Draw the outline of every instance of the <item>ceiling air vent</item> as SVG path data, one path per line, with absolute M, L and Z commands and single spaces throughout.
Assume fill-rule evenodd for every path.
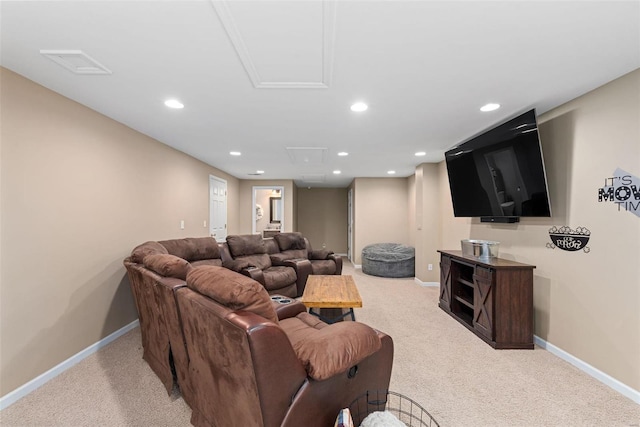
M 41 54 L 76 74 L 89 74 L 93 75 L 102 74 L 112 74 L 111 70 L 110 70 L 80 50 L 40 50 Z
M 321 147 L 286 147 L 287 152 L 293 164 L 299 165 L 324 164 L 327 148 Z
M 301 177 L 301 181 L 305 183 L 323 183 L 325 180 L 325 175 L 323 174 L 310 174 L 308 175 L 304 175 Z

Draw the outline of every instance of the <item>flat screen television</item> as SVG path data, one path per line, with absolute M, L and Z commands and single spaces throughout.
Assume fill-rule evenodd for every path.
M 534 109 L 498 125 L 448 150 L 445 155 L 454 213 L 455 217 L 480 217 L 483 222 L 517 222 L 520 217 L 550 217 L 551 211 L 546 176 L 535 111 Z

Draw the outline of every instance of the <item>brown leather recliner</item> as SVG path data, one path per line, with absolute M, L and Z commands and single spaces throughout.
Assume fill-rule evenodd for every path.
M 393 358 L 393 342 L 389 336 L 358 322 L 344 322 L 328 325 L 308 314 L 302 304 L 292 301 L 286 316 L 277 317 L 265 288 L 252 279 L 224 268 L 205 266 L 192 269 L 187 276 L 187 286 L 176 290 L 176 299 L 188 355 L 189 373 L 194 394 L 191 423 L 197 426 L 324 427 L 333 425 L 338 412 L 368 390 L 388 390 Z
M 312 272 L 311 263 L 306 259 L 285 259 L 279 260 L 276 256 L 277 248 L 271 239 L 264 239 L 259 235 L 231 235 L 227 236 L 225 251 L 223 255 L 224 266 L 234 271 L 239 272 L 257 281 L 263 285 L 269 294 L 278 294 L 291 297 L 302 296 L 308 275 Z
M 169 394 L 176 383 L 180 386 L 181 392 L 186 403 L 190 405 L 192 395 L 188 380 L 187 359 L 183 336 L 177 317 L 174 291 L 185 286 L 186 273 L 194 266 L 207 265 L 218 266 L 222 265 L 218 243 L 212 237 L 167 240 L 158 242 L 150 241 L 137 246 L 124 261 L 138 313 L 143 347 L 143 358 L 161 380 Z
M 284 259 L 309 259 L 312 269 L 312 274 L 317 275 L 340 275 L 342 270 L 342 258 L 332 251 L 323 249 L 321 250 L 313 250 L 308 239 L 298 232 L 286 232 L 274 236 L 274 239 L 277 243 L 281 255 L 278 256 Z

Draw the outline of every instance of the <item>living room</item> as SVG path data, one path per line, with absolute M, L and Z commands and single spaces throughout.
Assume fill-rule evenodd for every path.
M 353 192 L 353 265 L 361 265 L 361 248 L 371 243 L 390 241 L 412 245 L 416 250 L 416 286 L 439 283 L 439 249 L 459 249 L 461 239 L 483 239 L 500 241 L 500 257 L 534 265 L 535 344 L 567 360 L 637 404 L 640 400 L 640 298 L 638 260 L 640 226 L 635 205 L 599 202 L 597 193 L 619 169 L 639 176 L 640 71 L 635 67 L 628 73 L 537 116 L 553 214 L 548 218 L 526 218 L 515 224 L 487 224 L 471 218 L 454 218 L 445 162 L 416 164 L 414 173 L 401 177 L 356 177 L 349 186 L 341 188 L 297 187 L 293 179 L 240 179 L 44 87 L 8 69 L 0 68 L 2 123 L 1 221 L 2 359 L 0 393 L 4 397 L 133 322 L 138 317 L 122 262 L 134 246 L 145 241 L 209 235 L 203 221 L 209 221 L 209 175 L 227 180 L 227 226 L 229 234 L 251 233 L 253 185 L 280 185 L 285 187 L 284 230 L 303 232 L 316 247 L 324 245 L 338 253 L 347 254 L 347 194 Z M 586 227 L 591 231 L 590 251 L 569 252 L 549 247 L 549 229 Z M 340 238 L 321 230 L 344 229 Z M 313 205 L 336 214 L 319 216 Z

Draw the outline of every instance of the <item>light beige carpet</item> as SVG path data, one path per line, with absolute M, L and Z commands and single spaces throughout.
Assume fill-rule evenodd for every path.
M 438 291 L 437 287 L 421 287 L 411 279 L 387 279 L 364 275 L 346 262 L 343 274 L 353 274 L 363 299 L 364 307 L 356 310 L 356 319 L 388 333 L 394 338 L 395 356 L 390 390 L 406 395 L 427 409 L 442 426 L 640 426 L 640 406 L 544 350 L 494 350 L 437 307 Z M 139 329 L 136 328 L 0 413 L 0 424 L 4 426 L 189 426 L 190 411 L 177 392 L 169 397 L 160 382 L 142 359 Z

